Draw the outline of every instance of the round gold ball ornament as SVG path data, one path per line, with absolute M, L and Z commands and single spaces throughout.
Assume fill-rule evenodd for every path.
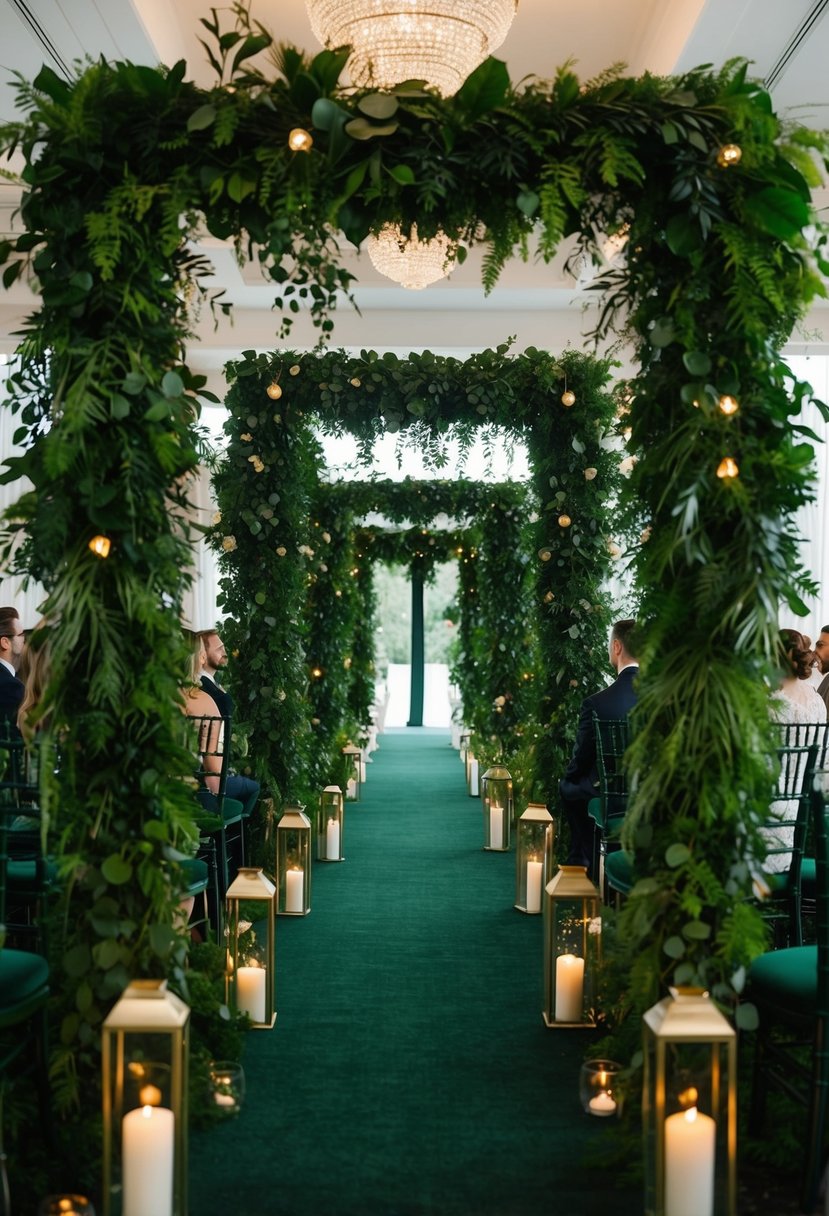
M 718 150 L 717 157 L 717 163 L 720 167 L 725 168 L 736 166 L 740 162 L 742 155 L 742 150 L 737 144 L 725 144 Z
M 564 406 L 568 408 L 574 405 L 576 400 L 576 397 L 573 391 L 568 389 L 563 392 L 561 396 L 561 401 Z
M 313 145 L 313 139 L 310 133 L 304 128 L 295 128 L 290 131 L 288 138 L 288 142 L 289 148 L 293 151 L 309 152 Z
M 571 517 L 566 514 L 561 514 L 558 518 L 558 523 L 560 527 L 565 528 L 570 526 L 572 522 Z
M 283 391 L 281 387 L 278 383 L 274 382 L 268 386 L 266 390 L 268 397 L 272 400 L 277 400 L 281 398 L 283 394 Z

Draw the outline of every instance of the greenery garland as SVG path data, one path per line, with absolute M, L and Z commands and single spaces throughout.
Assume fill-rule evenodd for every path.
M 808 202 L 827 139 L 799 128 L 784 131 L 765 92 L 738 63 L 668 79 L 604 76 L 583 86 L 569 69 L 514 91 L 501 64 L 490 60 L 450 99 L 402 89 L 382 97 L 338 88 L 345 53 L 281 51 L 275 80 L 249 66 L 271 39 L 237 6 L 237 31 L 222 34 L 214 20 L 216 87 L 204 91 L 185 81 L 184 63 L 160 70 L 97 61 L 66 83 L 48 68 L 18 90 L 27 118 L 2 130 L 0 143 L 24 157 L 23 234 L 0 245 L 6 287 L 24 272 L 37 275 L 41 304 L 26 324 L 11 392 L 26 453 L 5 476 L 32 480 L 9 521 L 25 535 L 14 565 L 45 582 L 54 630 L 53 723 L 82 744 L 61 769 L 59 817 L 66 894 L 62 1105 L 73 1101 L 72 1068 L 94 1077 L 97 1033 L 103 1012 L 129 975 L 165 968 L 181 953 L 167 928 L 174 899 L 167 852 L 193 839 L 184 793 L 169 775 L 186 771 L 175 696 L 182 664 L 177 617 L 184 580 L 184 538 L 174 516 L 182 477 L 196 464 L 195 399 L 204 388 L 181 361 L 196 301 L 211 301 L 200 282 L 207 268 L 187 244 L 198 229 L 256 245 L 289 315 L 303 298 L 326 333 L 337 294 L 351 277 L 337 265 L 336 229 L 355 240 L 389 222 L 486 241 L 484 284 L 536 234 L 547 259 L 567 232 L 600 264 L 603 233 L 627 237 L 627 257 L 595 280 L 603 305 L 597 332 L 624 324 L 640 359 L 630 409 L 631 451 L 639 457 L 628 492 L 651 532 L 634 562 L 642 600 L 644 677 L 633 766 L 639 775 L 630 836 L 642 875 L 620 926 L 635 962 L 626 1007 L 637 1010 L 660 994 L 665 979 L 701 980 L 729 1000 L 762 936 L 749 903 L 744 853 L 771 785 L 763 765 L 765 696 L 779 601 L 798 611 L 803 577 L 789 520 L 810 493 L 811 451 L 791 422 L 810 391 L 787 376 L 776 351 L 823 284 L 825 235 Z M 301 683 L 306 621 L 282 622 L 287 648 L 272 693 L 268 767 L 289 781 L 311 743 L 302 708 L 278 693 Z M 434 401 L 435 368 L 424 361 L 422 392 L 389 396 L 361 421 L 365 441 L 408 420 L 439 453 L 445 419 Z M 227 589 L 240 653 L 261 638 L 261 580 L 251 596 Z M 292 422 L 275 457 L 298 469 L 297 493 L 305 495 L 312 437 Z M 496 422 L 502 390 L 483 379 L 458 428 Z M 558 636 L 577 625 L 586 655 L 604 617 L 587 594 L 581 616 L 557 621 Z M 301 500 L 285 518 L 285 540 L 311 546 Z M 287 133 L 298 125 L 315 131 L 312 153 L 289 151 Z M 113 541 L 107 562 L 91 557 L 86 543 L 100 531 Z M 299 593 L 306 573 L 291 561 L 279 583 Z

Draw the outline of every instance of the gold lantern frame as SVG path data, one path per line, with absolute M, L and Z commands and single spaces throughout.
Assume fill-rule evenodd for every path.
M 276 886 L 261 867 L 241 867 L 226 893 L 226 930 L 228 938 L 228 970 L 226 974 L 226 999 L 236 1010 L 240 1010 L 240 979 L 242 924 L 242 903 L 261 905 L 264 915 L 257 918 L 257 924 L 265 919 L 264 967 L 264 1005 L 262 1018 L 254 1017 L 250 1007 L 252 993 L 245 994 L 250 999 L 242 1002 L 242 1010 L 247 1012 L 253 1029 L 271 1029 L 276 1022 L 275 995 L 275 918 Z
M 318 813 L 317 845 L 316 856 L 318 861 L 329 862 L 340 862 L 344 861 L 343 850 L 344 816 L 344 798 L 342 789 L 335 785 L 329 785 L 321 792 Z M 332 821 L 337 825 L 336 841 L 336 850 L 331 847 L 333 843 L 333 835 L 330 831 L 330 825 Z
M 124 1185 L 124 1120 L 135 1111 L 160 1110 L 172 1112 L 173 1122 L 172 1148 L 173 1154 L 170 1216 L 187 1216 L 188 1163 L 187 1158 L 188 1130 L 189 1008 L 181 998 L 167 990 L 167 981 L 162 979 L 138 979 L 130 982 L 105 1019 L 102 1030 L 103 1216 L 121 1216 L 129 1211 Z M 134 1089 L 136 1101 L 130 1096 L 129 1089 Z
M 516 824 L 516 891 L 514 908 L 529 915 L 542 914 L 544 892 L 552 876 L 551 872 L 554 843 L 555 827 L 553 818 L 545 804 L 529 803 Z M 530 871 L 529 864 L 540 865 L 540 870 Z M 537 882 L 537 901 L 531 898 L 534 894 Z
M 492 765 L 483 775 L 481 782 L 481 794 L 483 809 L 484 831 L 484 851 L 508 852 L 511 844 L 511 828 L 514 810 L 513 791 L 513 779 L 508 769 L 501 765 Z
M 694 1125 L 703 1117 L 713 1120 L 713 1192 L 708 1210 L 699 1210 L 699 1216 L 736 1216 L 737 1206 L 737 1034 L 703 988 L 677 987 L 643 1015 L 644 1076 L 643 1081 L 643 1123 L 645 1166 L 645 1216 L 670 1216 L 667 1205 L 669 1120 L 675 1119 L 683 1132 L 683 1119 Z M 698 1166 L 693 1176 L 700 1181 L 702 1171 Z M 682 1145 L 674 1136 L 671 1143 Z
M 301 805 L 293 804 L 286 807 L 277 825 L 276 832 L 276 853 L 277 915 L 307 916 L 311 909 L 311 824 Z M 301 884 L 291 877 L 298 871 L 302 873 Z
M 546 886 L 544 896 L 544 998 L 543 1019 L 548 1028 L 584 1029 L 595 1025 L 596 991 L 598 973 L 601 963 L 601 902 L 598 890 L 588 877 L 585 867 L 563 865 Z M 577 998 L 579 976 L 581 996 Z

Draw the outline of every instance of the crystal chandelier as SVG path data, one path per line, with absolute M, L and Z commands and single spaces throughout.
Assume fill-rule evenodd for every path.
M 504 41 L 516 11 L 518 0 L 306 0 L 312 30 L 323 45 L 332 48 L 349 45 L 354 49 L 348 67 L 356 86 L 386 89 L 407 80 L 423 80 L 445 96 L 453 95 L 471 72 Z
M 458 244 L 441 231 L 429 240 L 418 240 L 416 225 L 412 224 L 410 237 L 406 238 L 398 225 L 385 225 L 379 232 L 368 237 L 366 246 L 371 262 L 380 273 L 410 290 L 421 290 L 444 277 L 452 270 Z

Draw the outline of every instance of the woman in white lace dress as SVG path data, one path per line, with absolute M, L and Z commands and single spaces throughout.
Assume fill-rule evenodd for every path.
M 771 697 L 771 715 L 773 722 L 800 727 L 789 741 L 792 745 L 806 746 L 818 739 L 822 747 L 827 719 L 827 706 L 810 681 L 813 668 L 818 662 L 818 657 L 807 637 L 792 629 L 782 629 L 779 634 L 779 662 L 783 674 L 780 686 Z M 801 788 L 807 759 L 805 755 L 795 756 L 795 764 L 784 764 L 778 784 L 779 797 L 771 804 L 770 819 L 794 820 L 797 812 L 797 801 L 788 799 L 784 796 Z M 770 850 L 781 850 L 792 844 L 795 829 L 787 827 L 779 829 L 767 828 L 762 831 Z M 767 872 L 778 873 L 787 871 L 791 863 L 791 853 L 784 851 L 770 851 L 763 866 Z

